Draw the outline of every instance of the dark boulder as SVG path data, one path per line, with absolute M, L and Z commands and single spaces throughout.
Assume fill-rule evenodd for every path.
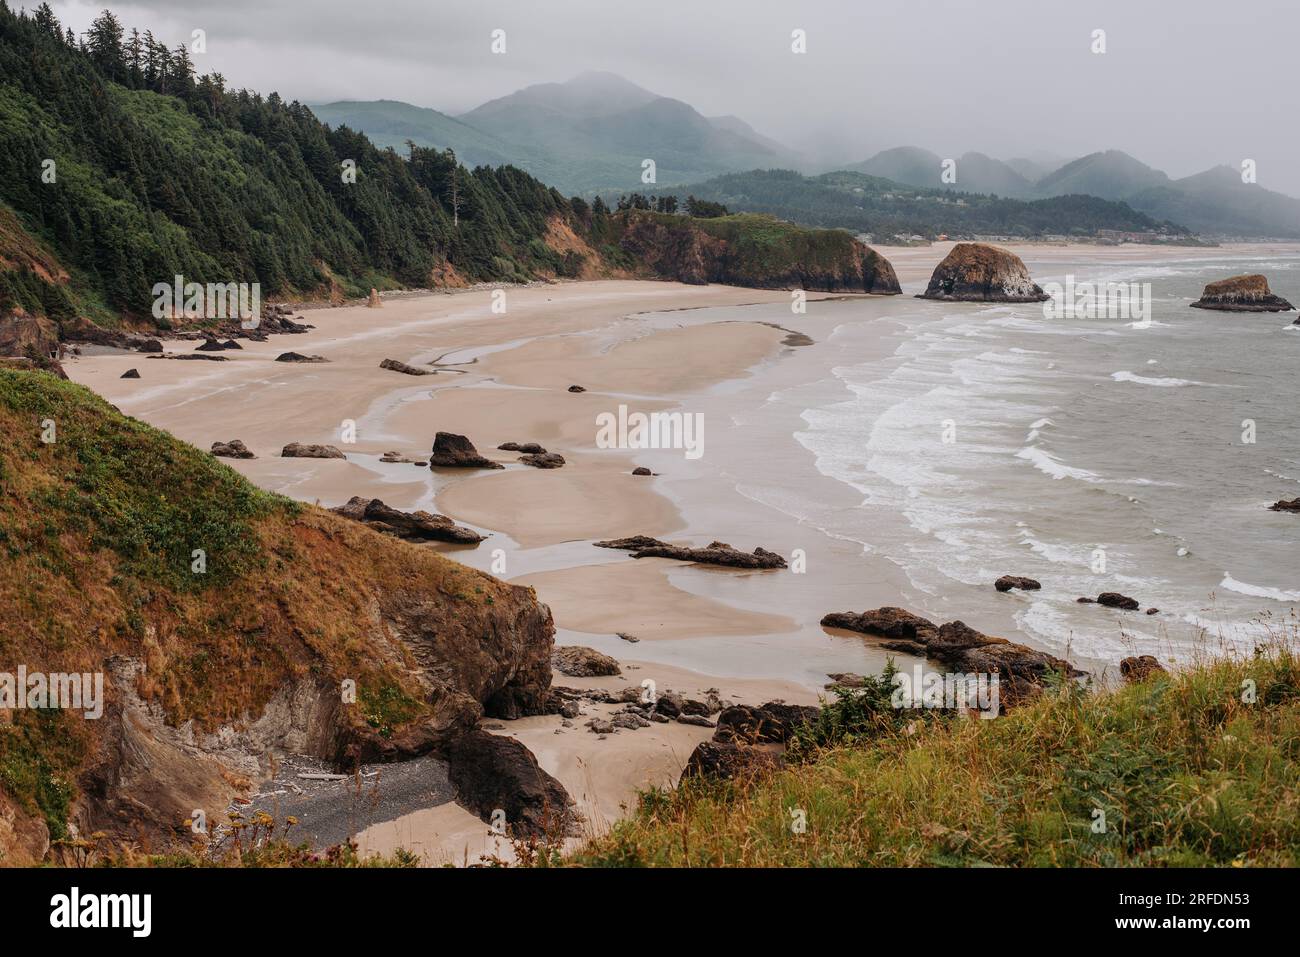
M 439 541 L 460 544 L 478 544 L 484 538 L 473 530 L 456 524 L 449 517 L 420 510 L 407 512 L 388 506 L 380 500 L 354 496 L 346 504 L 330 509 L 336 513 L 368 525 L 379 531 L 407 540 Z
M 552 667 L 566 676 L 580 677 L 609 676 L 621 674 L 620 666 L 614 658 L 584 646 L 561 646 L 554 649 L 551 658 Z
M 531 454 L 538 455 L 547 453 L 546 449 L 537 443 L 533 442 L 525 443 L 512 442 L 504 443 L 498 446 L 498 450 Z
M 860 613 L 849 612 L 828 614 L 820 621 L 823 626 L 834 627 L 911 642 L 920 642 L 923 636 L 933 635 L 938 628 L 933 622 L 894 606 L 886 606 Z
M 336 459 L 345 459 L 346 455 L 332 445 L 305 444 L 293 442 L 283 447 L 281 457 L 327 458 Z
M 141 376 L 137 369 L 131 367 L 119 377 L 125 379 L 139 379 Z
M 600 541 L 592 543 L 598 547 L 630 550 L 633 558 L 657 557 L 706 564 L 753 569 L 778 569 L 787 567 L 787 562 L 782 556 L 758 546 L 752 553 L 743 552 L 726 543 L 715 541 L 703 548 L 695 548 L 671 545 L 648 536 L 639 535 L 621 539 Z
M 452 433 L 439 431 L 436 435 L 429 461 L 430 467 L 441 467 L 503 469 L 504 466 L 479 454 L 474 445 L 466 436 Z
M 982 243 L 958 243 L 935 269 L 925 291 L 918 298 L 944 300 L 994 302 L 1040 302 L 1050 298 L 1031 278 L 1023 261 L 1008 250 Z
M 1269 507 L 1270 510 L 1300 513 L 1300 497 L 1290 500 L 1279 500 Z
M 549 452 L 521 455 L 519 461 L 530 466 L 541 469 L 556 469 L 565 465 L 566 461 L 561 454 Z
M 1012 589 L 1031 590 L 1041 590 L 1041 583 L 1034 579 L 1020 576 L 1004 575 L 997 579 L 994 584 L 997 591 L 1006 592 Z
M 280 354 L 276 357 L 275 361 L 279 362 L 296 363 L 324 363 L 330 361 L 323 357 L 315 355 L 306 355 L 291 351 Z
M 458 802 L 484 820 L 491 822 L 495 811 L 503 810 L 508 831 L 514 837 L 559 837 L 570 833 L 575 822 L 571 807 L 574 803 L 561 783 L 541 768 L 533 754 L 519 740 L 474 729 L 454 739 L 446 750 L 450 781 L 455 788 Z
M 1136 610 L 1140 607 L 1140 603 L 1135 599 L 1116 592 L 1105 592 L 1098 595 L 1095 602 L 1103 606 L 1127 610 Z
M 226 442 L 213 442 L 210 451 L 215 456 L 228 457 L 242 459 L 251 459 L 256 456 L 249 450 L 241 440 L 235 439 Z

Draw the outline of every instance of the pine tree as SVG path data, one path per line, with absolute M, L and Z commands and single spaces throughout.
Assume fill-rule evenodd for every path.
M 132 87 L 137 88 L 142 85 L 143 79 L 142 63 L 143 59 L 143 52 L 141 35 L 138 29 L 133 28 L 131 32 L 131 38 L 126 44 L 126 59 Z
M 62 34 L 61 26 L 47 2 L 42 2 L 37 8 L 34 18 L 35 24 L 44 32 L 57 39 L 61 38 Z
M 105 10 L 91 23 L 88 33 L 87 48 L 92 58 L 102 71 L 111 79 L 120 79 L 124 72 L 124 58 L 122 44 L 124 30 L 120 21 L 111 11 Z
M 151 30 L 147 29 L 143 36 L 144 70 L 144 77 L 147 88 L 156 89 L 159 75 L 159 63 L 157 51 L 157 44 Z
M 174 91 L 182 94 L 192 87 L 195 70 L 188 48 L 183 42 L 176 46 L 172 62 L 172 76 L 175 82 Z

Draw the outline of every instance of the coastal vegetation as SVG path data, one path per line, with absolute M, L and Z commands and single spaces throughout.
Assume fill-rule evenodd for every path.
M 212 818 L 244 784 L 231 757 L 245 751 L 253 758 L 286 739 L 338 766 L 421 755 L 466 731 L 485 713 L 511 718 L 535 712 L 549 685 L 553 625 L 531 589 L 511 585 L 338 515 L 261 490 L 215 457 L 119 412 L 91 391 L 47 372 L 0 369 L 0 638 L 9 683 L 15 667 L 74 676 L 100 673 L 112 691 L 98 720 L 87 720 L 77 708 L 7 705 L 9 720 L 0 730 L 0 847 L 8 863 L 37 860 L 76 823 L 82 835 L 103 829 L 111 841 L 148 839 L 165 848 L 193 807 L 208 808 Z M 250 739 L 206 736 L 250 722 L 262 729 Z
M 512 165 L 464 167 L 453 151 L 408 144 L 403 150 L 380 148 L 354 129 L 324 125 L 301 103 L 228 87 L 220 74 L 197 75 L 186 46 L 168 47 L 147 31 L 128 30 L 107 10 L 80 41 L 65 32 L 46 3 L 32 15 L 16 13 L 0 0 L 0 311 L 48 320 L 61 340 L 72 338 L 81 325 L 167 327 L 173 319 L 151 317 L 155 283 L 259 283 L 261 298 L 355 299 L 374 288 L 457 286 L 610 275 L 678 278 L 671 255 L 641 256 L 641 236 L 631 249 L 625 241 L 631 210 L 565 196 Z M 762 277 L 763 264 L 740 252 L 740 270 L 714 269 L 709 281 L 774 285 L 786 277 Z M 691 197 L 676 214 L 676 235 L 728 211 L 715 203 Z M 752 250 L 766 245 L 771 228 L 752 218 L 733 222 L 728 231 Z M 850 274 L 860 255 L 847 235 L 836 242 Z M 812 236 L 799 252 L 826 247 L 826 239 Z
M 1206 662 L 1112 690 L 1093 691 L 1072 682 L 1056 682 L 1037 700 L 993 720 L 891 709 L 887 674 L 859 690 L 847 689 L 800 738 L 787 767 L 729 781 L 687 780 L 675 792 L 648 791 L 635 814 L 565 860 L 579 866 L 1008 866 L 1065 867 L 1166 866 L 1216 867 L 1295 866 L 1300 858 L 1300 662 L 1294 652 L 1295 628 L 1250 658 Z

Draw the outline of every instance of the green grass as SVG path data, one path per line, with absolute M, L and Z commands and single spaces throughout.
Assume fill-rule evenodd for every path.
M 293 514 L 298 507 L 289 500 L 261 491 L 214 457 L 135 420 L 117 417 L 109 405 L 89 390 L 47 374 L 0 370 L 0 417 L 5 427 L 0 442 L 0 460 L 25 458 L 42 464 L 43 483 L 23 490 L 28 505 L 45 518 L 38 529 L 27 529 L 43 537 L 49 561 L 58 563 L 64 535 L 89 535 L 94 546 L 115 551 L 135 576 L 187 592 L 230 581 L 258 567 L 263 557 L 252 533 L 252 523 L 275 513 Z M 205 552 L 206 572 L 192 571 L 196 549 Z M 53 423 L 53 443 L 40 440 L 46 423 Z M 12 499 L 0 505 L 1 518 L 20 504 Z M 3 524 L 12 530 L 19 523 L 6 520 Z
M 1069 684 L 995 720 L 950 717 L 901 720 L 855 695 L 825 747 L 806 740 L 801 764 L 747 782 L 686 784 L 675 792 L 646 794 L 636 815 L 581 849 L 569 863 L 593 866 L 1294 866 L 1300 861 L 1300 664 L 1285 647 L 1244 661 L 1221 661 L 1112 691 L 1094 693 Z M 802 834 L 792 829 L 794 811 L 802 811 L 808 824 Z M 1247 680 L 1258 690 L 1255 702 L 1244 701 Z
M 15 710 L 13 723 L 0 736 L 0 785 L 25 811 L 44 819 L 52 840 L 67 837 L 67 824 L 78 766 L 83 757 L 84 741 L 71 722 L 80 722 L 82 718 L 57 709 Z

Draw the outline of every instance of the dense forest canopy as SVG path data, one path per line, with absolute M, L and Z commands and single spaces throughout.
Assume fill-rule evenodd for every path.
M 373 286 L 424 286 L 442 279 L 511 281 L 572 272 L 575 263 L 542 241 L 552 218 L 575 222 L 580 214 L 568 199 L 514 167 L 464 169 L 450 152 L 411 146 L 405 155 L 377 148 L 361 133 L 322 125 L 305 105 L 244 90 L 230 90 L 219 72 L 199 76 L 187 44 L 168 45 L 146 30 L 126 29 L 113 13 L 104 11 L 80 39 L 61 26 L 46 3 L 32 14 L 16 13 L 0 0 L 0 196 L 32 234 L 51 247 L 73 274 L 72 295 L 20 270 L 0 273 L 0 306 L 15 303 L 59 317 L 95 302 L 107 313 L 148 311 L 152 286 L 178 275 L 197 282 L 260 282 L 264 296 L 339 290 L 355 296 Z

